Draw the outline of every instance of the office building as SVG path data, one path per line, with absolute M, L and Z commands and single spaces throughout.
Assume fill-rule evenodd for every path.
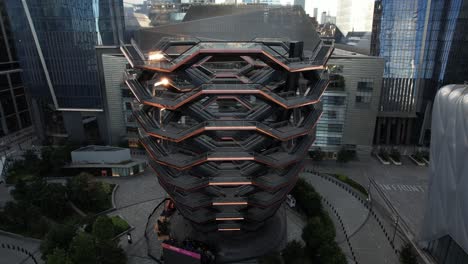
M 305 0 L 294 0 L 294 5 L 298 5 L 301 6 L 305 11 Z
M 25 141 L 30 141 L 34 135 L 32 125 L 28 99 L 22 79 L 22 70 L 18 62 L 7 14 L 3 1 L 0 4 L 0 152 L 4 153 L 4 151 L 12 147 L 16 147 Z
M 468 157 L 468 144 L 467 140 L 468 134 L 468 89 L 466 85 L 447 85 L 439 89 L 434 102 L 432 118 L 432 128 L 430 154 L 429 185 L 426 211 L 420 237 L 422 244 L 437 262 L 441 264 L 455 264 L 468 263 L 468 201 L 467 197 L 468 181 L 468 168 L 466 164 Z
M 148 51 L 141 51 L 136 45 L 125 45 L 123 51 L 131 66 L 126 83 L 140 104 L 134 111 L 140 127 L 141 142 L 152 158 L 151 164 L 158 175 L 158 180 L 174 201 L 180 213 L 198 229 L 205 232 L 218 231 L 255 231 L 273 216 L 293 186 L 303 165 L 303 158 L 315 138 L 315 125 L 322 111 L 319 101 L 328 81 L 328 75 L 323 73 L 324 66 L 333 49 L 315 36 L 316 50 L 309 54 L 313 57 L 304 57 L 302 42 L 261 39 L 246 42 L 214 41 L 202 41 L 195 39 L 163 39 Z
M 51 1 L 27 0 L 23 1 L 5 0 L 20 64 L 23 69 L 23 75 L 24 83 L 31 95 L 35 124 L 38 128 L 39 136 L 57 142 L 68 140 L 80 142 L 106 143 L 107 130 L 104 109 L 103 94 L 98 79 L 98 71 L 95 46 L 106 45 L 118 45 L 123 38 L 124 26 L 124 19 L 122 1 L 115 0 Z
M 345 36 L 350 32 L 356 31 L 360 31 L 371 32 L 372 30 L 373 17 L 374 5 L 375 0 L 338 0 L 337 7 L 336 24 L 340 29 Z
M 320 23 L 321 21 L 321 24 L 328 24 L 326 23 L 332 24 L 336 24 L 336 16 L 332 16 L 327 14 L 327 12 L 322 12 Z
M 429 144 L 432 101 L 438 88 L 446 84 L 464 82 L 468 73 L 465 59 L 468 54 L 465 48 L 467 44 L 467 1 L 457 0 L 437 0 L 433 1 L 419 0 L 410 1 L 402 0 L 383 0 L 375 2 L 373 30 L 371 42 L 371 54 L 385 59 L 385 67 L 381 98 L 380 111 L 376 129 L 376 144 L 418 144 L 425 145 Z
M 104 110 L 107 132 L 106 136 L 107 144 L 114 145 L 126 146 L 134 148 L 139 146 L 138 141 L 137 125 L 132 112 L 133 96 L 125 84 L 124 72 L 128 63 L 118 46 L 104 46 L 96 48 L 100 84 L 103 88 Z
M 342 147 L 357 150 L 361 152 L 370 152 L 372 148 L 374 131 L 378 110 L 384 63 L 383 59 L 376 57 L 367 56 L 353 52 L 335 49 L 327 64 L 327 68 L 330 76 L 330 82 L 325 92 L 322 97 L 323 109 L 323 113 L 317 125 L 317 137 L 312 149 L 319 147 L 324 151 L 332 154 L 337 152 Z

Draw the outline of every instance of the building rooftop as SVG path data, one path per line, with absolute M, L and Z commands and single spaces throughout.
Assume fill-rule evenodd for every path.
M 135 33 L 135 38 L 140 48 L 144 51 L 149 51 L 161 38 L 169 36 L 191 37 L 195 37 L 201 40 L 247 41 L 250 41 L 256 38 L 279 38 L 304 41 L 304 50 L 314 51 L 320 44 L 321 40 L 315 31 L 314 25 L 301 7 L 296 6 L 268 7 L 248 6 L 239 8 L 228 5 L 223 5 L 214 7 L 217 11 L 213 13 L 201 10 L 202 7 L 193 6 L 193 11 L 189 10 L 184 21 L 180 23 L 160 26 L 149 29 L 144 29 L 140 30 Z M 191 15 L 191 12 L 196 14 Z
M 125 148 L 106 146 L 90 145 L 88 146 L 82 147 L 76 150 L 73 151 L 76 152 L 93 151 L 99 152 L 100 151 L 105 152 L 114 151 L 118 151 L 125 150 Z
M 372 58 L 379 59 L 378 57 L 370 56 L 363 54 L 351 51 L 343 50 L 344 49 L 335 48 L 333 53 L 332 54 L 331 58 L 347 58 L 351 57 L 356 58 L 367 59 Z

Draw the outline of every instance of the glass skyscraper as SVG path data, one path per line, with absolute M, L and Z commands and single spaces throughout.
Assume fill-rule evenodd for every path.
M 428 136 L 425 131 L 429 124 L 426 113 L 430 113 L 431 103 L 437 89 L 447 83 L 458 82 L 462 81 L 468 70 L 463 61 L 455 53 L 467 53 L 459 47 L 466 45 L 466 1 L 460 0 L 380 0 L 375 2 L 373 30 L 371 49 L 372 55 L 379 56 L 385 59 L 384 77 L 381 96 L 380 111 L 376 132 L 379 136 L 374 141 L 378 144 L 404 144 L 423 143 L 423 139 Z M 452 69 L 457 75 L 451 74 Z
M 21 75 L 22 71 L 18 63 L 11 32 L 11 29 L 3 2 L 0 0 L 0 151 L 10 147 L 14 144 L 22 142 L 31 137 L 33 133 L 31 123 L 31 119 L 28 100 L 22 80 Z
M 82 0 L 78 1 L 66 0 L 5 0 L 10 20 L 19 61 L 24 71 L 24 82 L 31 95 L 33 111 L 38 113 L 37 122 L 41 126 L 40 131 L 48 131 L 41 138 L 49 136 L 72 139 L 73 141 L 99 143 L 105 136 L 105 118 L 103 113 L 105 105 L 105 96 L 100 85 L 97 62 L 96 46 L 105 46 L 120 45 L 124 32 L 124 17 L 122 0 Z M 93 131 L 90 136 L 94 140 L 88 141 L 84 135 L 89 131 Z
M 25 83 L 30 90 L 33 97 L 52 99 L 56 108 L 86 108 L 97 109 L 102 108 L 102 101 L 101 92 L 98 86 L 95 45 L 118 45 L 122 31 L 123 19 L 123 13 L 118 14 L 122 9 L 122 1 L 110 0 L 82 0 L 78 1 L 60 0 L 49 0 L 45 1 L 33 0 L 20 1 L 14 0 L 6 0 L 19 57 L 20 62 L 24 70 Z M 121 25 L 115 23 L 115 16 L 121 16 Z

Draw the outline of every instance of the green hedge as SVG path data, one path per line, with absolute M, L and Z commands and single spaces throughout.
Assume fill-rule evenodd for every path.
M 128 223 L 125 220 L 118 216 L 112 216 L 111 219 L 114 226 L 114 231 L 115 235 L 117 235 L 129 229 L 130 227 Z
M 340 174 L 328 174 L 331 176 L 339 180 L 340 181 L 345 183 L 349 185 L 366 196 L 368 196 L 368 192 L 365 187 L 348 177 L 344 175 Z

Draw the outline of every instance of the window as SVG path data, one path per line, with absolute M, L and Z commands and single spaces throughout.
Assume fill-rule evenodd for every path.
M 346 97 L 342 96 L 331 96 L 327 95 L 329 96 L 323 96 L 323 100 L 324 105 L 330 105 L 341 106 L 345 104 L 345 101 Z
M 371 100 L 371 96 L 367 95 L 357 95 L 356 98 L 356 103 L 370 104 Z
M 360 92 L 372 92 L 373 90 L 373 81 L 359 81 L 357 85 L 357 91 Z
M 125 110 L 132 110 L 132 107 L 131 102 L 127 102 L 123 103 L 125 104 Z
M 341 137 L 327 137 L 327 145 L 341 145 Z
M 342 133 L 343 131 L 343 125 L 341 124 L 328 124 L 328 131 L 331 132 L 338 133 Z
M 356 105 L 357 108 L 368 107 L 369 107 L 372 100 L 373 86 L 373 80 L 369 79 L 363 79 L 357 83 L 357 91 L 355 99 Z
M 334 119 L 338 118 L 337 117 L 337 111 L 333 110 L 326 110 L 328 111 L 324 111 L 323 114 L 323 118 Z

